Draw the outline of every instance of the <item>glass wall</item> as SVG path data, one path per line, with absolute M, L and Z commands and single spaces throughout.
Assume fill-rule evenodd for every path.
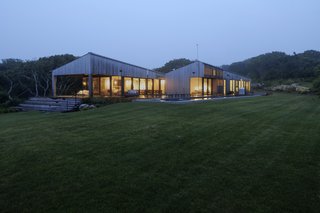
M 148 95 L 152 95 L 153 89 L 153 79 L 147 79 L 148 87 L 147 86 L 148 89 L 147 95 L 148 93 Z
M 141 95 L 157 95 L 165 93 L 165 80 L 155 79 L 144 79 L 127 77 L 115 76 L 103 76 L 99 77 L 93 77 L 92 79 L 93 95 L 98 96 L 119 96 L 123 95 L 122 90 L 123 88 L 123 92 L 126 93 L 130 90 L 134 90 L 139 91 Z M 82 77 L 82 90 L 83 94 L 89 94 L 89 88 L 88 77 Z M 123 83 L 122 81 L 123 78 Z
M 112 76 L 112 96 L 121 96 L 121 76 Z
M 139 87 L 140 89 L 139 84 L 139 78 L 133 78 L 133 90 L 135 90 L 139 91 Z
M 101 77 L 100 80 L 100 95 L 105 96 L 110 96 L 110 77 Z
M 207 95 L 208 89 L 208 80 L 209 79 L 205 78 L 204 77 L 203 86 L 204 95 Z
M 161 80 L 157 79 L 154 79 L 154 93 L 155 95 L 159 95 L 160 86 L 159 81 Z
M 202 78 L 197 77 L 193 77 L 191 78 L 190 79 L 190 95 L 193 96 L 202 96 Z
M 230 87 L 230 93 L 235 93 L 235 80 L 231 80 L 229 81 Z
M 212 95 L 212 79 L 208 79 L 208 95 Z
M 160 87 L 161 87 L 160 89 L 161 91 L 160 90 L 161 94 L 165 94 L 166 84 L 165 85 L 165 80 L 161 79 L 160 82 Z
M 125 85 L 124 86 L 124 92 L 126 93 L 130 90 L 132 89 L 132 79 L 128 77 L 125 77 L 124 80 Z
M 239 91 L 239 84 L 240 84 L 238 80 L 236 80 L 235 83 L 235 93 L 238 93 Z
M 93 95 L 99 95 L 100 94 L 100 90 L 99 77 L 93 77 Z
M 145 95 L 146 93 L 146 79 L 140 79 L 140 93 L 141 95 Z
M 247 93 L 250 93 L 250 81 L 245 81 L 245 89 Z

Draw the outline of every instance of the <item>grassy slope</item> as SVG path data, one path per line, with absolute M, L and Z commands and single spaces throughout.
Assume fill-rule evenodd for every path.
M 0 115 L 0 212 L 21 210 L 34 211 L 62 210 L 73 211 L 93 210 L 142 212 L 146 211 L 161 212 L 216 211 L 229 212 L 270 212 L 299 210 L 303 212 L 316 212 L 320 207 L 319 193 L 320 149 L 320 101 L 317 97 L 289 95 L 276 95 L 269 97 L 260 97 L 256 98 L 184 105 L 174 105 L 147 103 L 126 103 L 113 105 L 89 111 L 64 114 L 49 114 L 36 112 L 4 114 Z

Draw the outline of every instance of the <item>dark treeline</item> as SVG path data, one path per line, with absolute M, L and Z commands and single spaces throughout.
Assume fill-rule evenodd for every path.
M 0 64 L 0 96 L 7 96 L 7 98 L 11 100 L 15 98 L 24 98 L 32 96 L 50 96 L 51 92 L 51 76 L 52 70 L 71 61 L 77 57 L 67 54 L 65 55 L 59 55 L 48 57 L 39 58 L 38 60 L 25 61 L 17 59 L 7 59 L 3 60 Z
M 282 52 L 274 52 L 265 54 L 245 60 L 245 61 L 234 63 L 227 66 L 223 66 L 224 69 L 233 72 L 252 78 L 255 81 L 265 81 L 283 79 L 310 78 L 316 78 L 318 74 L 318 70 L 320 69 L 320 52 L 311 50 L 298 54 L 288 55 Z
M 32 96 L 51 96 L 51 71 L 56 68 L 76 59 L 74 55 L 66 54 L 40 58 L 37 60 L 25 61 L 17 59 L 4 59 L 0 64 L 0 101 L 26 98 Z M 314 88 L 320 92 L 320 52 L 311 50 L 298 54 L 288 55 L 282 52 L 274 52 L 265 54 L 226 66 L 223 66 L 224 69 L 233 72 L 252 78 L 255 82 L 273 80 L 302 78 L 314 79 Z M 154 70 L 165 73 L 192 63 L 192 61 L 184 58 L 170 61 L 161 67 Z M 70 78 L 64 78 L 57 83 L 58 90 L 62 92 L 71 90 L 75 81 Z
M 160 72 L 166 73 L 173 70 L 173 69 L 177 69 L 183 67 L 192 63 L 194 61 L 192 61 L 188 59 L 183 58 L 179 59 L 175 59 L 168 62 L 163 66 L 159 68 L 153 69 Z

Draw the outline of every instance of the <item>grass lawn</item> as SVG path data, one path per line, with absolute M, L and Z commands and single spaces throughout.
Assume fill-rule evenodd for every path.
M 117 212 L 319 212 L 320 208 L 320 99 L 312 96 L 276 94 L 272 96 L 182 105 L 152 103 L 121 103 L 87 111 L 71 113 L 43 113 L 35 112 L 0 114 L 0 212 L 49 212 L 53 211 L 76 212 L 90 211 Z

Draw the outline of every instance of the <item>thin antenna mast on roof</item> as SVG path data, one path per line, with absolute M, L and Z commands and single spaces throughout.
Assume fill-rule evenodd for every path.
M 198 84 L 198 89 L 199 91 L 200 77 L 199 79 L 200 73 L 200 69 L 199 54 L 199 44 L 196 44 L 197 50 L 197 60 L 196 60 L 198 64 L 198 74 L 197 78 Z M 203 91 L 203 86 L 201 83 L 201 96 L 203 96 L 203 93 L 202 95 Z M 202 79 L 201 80 L 202 82 Z
M 199 59 L 199 44 L 196 44 L 197 52 L 197 62 Z

